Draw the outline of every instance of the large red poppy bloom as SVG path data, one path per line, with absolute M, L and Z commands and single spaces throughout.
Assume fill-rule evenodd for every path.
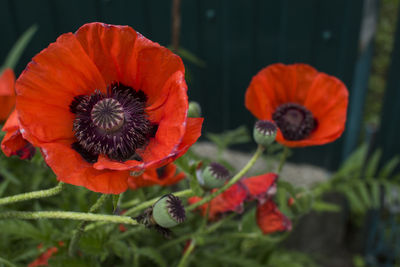
M 273 64 L 261 70 L 258 74 L 254 76 L 246 92 L 245 101 L 245 105 L 252 113 L 256 117 L 261 120 L 274 120 L 279 128 L 276 139 L 280 143 L 289 147 L 300 147 L 325 144 L 333 141 L 340 137 L 344 130 L 345 126 L 348 101 L 348 92 L 346 86 L 338 79 L 332 76 L 319 72 L 311 66 L 304 64 L 295 64 L 291 65 L 277 64 Z
M 183 64 L 180 58 L 165 48 L 147 39 L 127 26 L 117 26 L 100 23 L 91 23 L 83 26 L 75 33 L 64 34 L 33 58 L 17 81 L 17 107 L 22 136 L 36 146 L 40 147 L 46 161 L 61 181 L 72 184 L 82 186 L 97 192 L 117 194 L 127 190 L 129 173 L 163 166 L 185 153 L 201 134 L 202 118 L 187 118 L 188 104 Z
M 6 68 L 0 75 L 0 122 L 4 121 L 7 119 L 15 105 L 15 87 L 14 89 L 15 81 L 15 77 L 14 73 L 12 69 Z
M 204 217 L 205 216 L 208 208 L 208 216 L 209 220 L 216 220 L 222 215 L 228 212 L 242 212 L 244 202 L 247 201 L 258 200 L 256 217 L 257 223 L 264 234 L 268 234 L 279 231 L 286 231 L 291 229 L 291 222 L 286 216 L 279 211 L 272 198 L 276 191 L 276 181 L 278 176 L 273 173 L 269 173 L 261 175 L 242 179 L 227 190 L 213 199 L 208 203 L 198 207 Z M 195 203 L 203 199 L 199 197 L 193 197 L 188 199 L 190 204 Z
M 174 163 L 170 163 L 166 165 L 159 168 L 153 169 L 148 169 L 144 171 L 144 173 L 138 176 L 128 178 L 128 182 L 129 188 L 134 189 L 138 189 L 136 188 L 151 186 L 156 185 L 163 186 L 167 186 L 175 184 L 185 178 L 185 174 L 182 172 L 177 172 L 177 167 Z

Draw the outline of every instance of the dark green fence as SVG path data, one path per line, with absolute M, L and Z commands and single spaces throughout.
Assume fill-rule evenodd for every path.
M 255 120 L 244 107 L 244 93 L 253 75 L 264 66 L 277 62 L 291 63 L 296 62 L 307 62 L 320 70 L 339 77 L 350 88 L 350 105 L 347 131 L 341 139 L 331 145 L 297 150 L 295 159 L 309 162 L 330 168 L 335 167 L 357 144 L 362 118 L 362 112 L 371 52 L 370 38 L 364 24 L 372 19 L 376 13 L 376 0 L 339 0 L 333 1 L 311 0 L 182 0 L 182 21 L 181 46 L 190 51 L 206 62 L 206 67 L 202 67 L 186 64 L 190 76 L 189 93 L 191 99 L 201 103 L 206 118 L 205 131 L 217 132 L 244 124 L 251 126 Z M 31 57 L 57 38 L 59 34 L 76 30 L 79 26 L 87 22 L 98 21 L 115 24 L 128 24 L 152 40 L 168 46 L 170 40 L 171 0 L 34 0 L 1 0 L 0 5 L 0 31 L 2 38 L 0 45 L 0 60 L 4 58 L 7 52 L 20 34 L 32 24 L 38 24 L 39 30 L 32 43 L 26 51 L 24 57 L 16 71 L 21 71 Z M 363 24 L 367 38 L 359 38 Z

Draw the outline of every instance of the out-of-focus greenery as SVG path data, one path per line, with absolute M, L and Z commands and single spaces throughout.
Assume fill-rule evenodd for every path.
M 374 54 L 373 58 L 371 74 L 368 86 L 368 91 L 365 108 L 364 121 L 367 123 L 377 125 L 379 124 L 381 108 L 384 95 L 389 67 L 391 60 L 391 53 L 393 49 L 396 27 L 396 23 L 398 14 L 399 0 L 380 0 L 380 11 L 378 25 L 375 40 Z

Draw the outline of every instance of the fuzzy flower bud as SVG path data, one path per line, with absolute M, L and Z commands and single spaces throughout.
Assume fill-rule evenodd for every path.
M 172 194 L 168 194 L 159 199 L 153 206 L 152 217 L 156 224 L 164 228 L 170 228 L 175 226 L 181 223 L 185 220 L 185 210 L 180 199 Z
M 230 174 L 228 170 L 222 165 L 218 163 L 214 162 L 213 161 L 210 165 L 205 168 L 202 174 L 201 179 L 199 179 L 199 182 L 204 188 L 209 189 L 218 188 L 225 184 L 226 181 L 230 178 Z
M 260 145 L 267 146 L 274 142 L 277 132 L 277 127 L 275 123 L 271 121 L 267 120 L 260 120 L 255 123 L 255 124 L 253 132 L 253 136 L 256 143 Z
M 196 118 L 201 116 L 201 109 L 200 105 L 196 102 L 195 101 L 191 101 L 189 104 L 188 111 L 188 117 Z

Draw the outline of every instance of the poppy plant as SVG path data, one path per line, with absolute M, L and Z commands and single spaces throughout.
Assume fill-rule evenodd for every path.
M 6 120 L 10 114 L 15 105 L 15 87 L 14 89 L 15 81 L 15 76 L 13 71 L 9 68 L 6 68 L 0 75 L 0 122 L 2 122 Z
M 279 129 L 276 138 L 277 142 L 289 147 L 300 147 L 325 144 L 333 141 L 340 137 L 344 130 L 345 126 L 348 101 L 348 92 L 346 86 L 338 79 L 334 77 L 318 71 L 309 65 L 303 64 L 284 65 L 285 64 L 273 64 L 261 70 L 258 74 L 254 76 L 246 92 L 245 99 L 246 108 L 256 117 L 261 120 L 274 120 Z
M 264 234 L 269 234 L 278 231 L 286 231 L 291 229 L 291 222 L 286 216 L 279 211 L 272 198 L 276 191 L 276 181 L 278 177 L 275 173 L 268 173 L 261 175 L 242 179 L 224 192 L 213 199 L 207 204 L 202 205 L 199 208 L 203 216 L 206 216 L 207 210 L 208 208 L 208 219 L 213 220 L 218 219 L 222 214 L 232 211 L 240 213 L 243 211 L 243 205 L 245 201 L 257 200 L 258 203 L 256 215 L 257 223 Z M 189 198 L 189 203 L 194 204 L 202 199 L 199 197 Z
M 187 118 L 188 103 L 186 83 L 184 79 L 184 67 L 180 58 L 169 50 L 147 39 L 128 26 L 118 26 L 99 23 L 90 23 L 84 25 L 75 32 L 64 34 L 33 58 L 16 82 L 17 100 L 16 108 L 23 137 L 35 146 L 40 148 L 46 162 L 52 169 L 60 181 L 84 187 L 97 192 L 117 194 L 125 191 L 128 187 L 128 179 L 131 173 L 162 167 L 185 153 L 201 134 L 202 118 Z
M 138 176 L 128 178 L 128 184 L 130 189 L 136 189 L 142 187 L 157 185 L 163 186 L 167 186 L 175 184 L 185 178 L 185 174 L 182 172 L 177 173 L 177 169 L 176 164 L 170 163 L 166 165 L 155 169 L 148 169 L 144 171 L 144 173 Z

